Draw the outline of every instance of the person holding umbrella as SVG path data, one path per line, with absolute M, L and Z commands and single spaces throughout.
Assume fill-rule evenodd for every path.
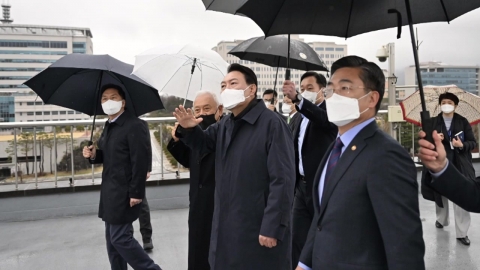
M 326 108 L 329 121 L 338 126 L 339 132 L 335 141 L 327 151 L 317 171 L 314 181 L 313 190 L 314 216 L 305 245 L 301 254 L 298 269 L 341 269 L 370 270 L 374 269 L 405 270 L 425 270 L 424 260 L 425 248 L 419 211 L 417 173 L 414 162 L 401 145 L 378 127 L 375 120 L 385 89 L 385 77 L 379 66 L 358 56 L 347 56 L 336 61 L 332 66 L 332 76 L 324 92 L 326 96 Z
M 293 269 L 298 263 L 300 255 L 307 238 L 308 230 L 314 217 L 314 205 L 312 196 L 314 179 L 319 165 L 329 146 L 334 140 L 338 132 L 338 127 L 329 122 L 325 105 L 323 90 L 327 83 L 326 78 L 322 75 L 315 72 L 307 72 L 301 76 L 301 94 L 296 93 L 295 84 L 291 81 L 285 81 L 283 89 L 284 96 L 292 100 L 296 106 L 297 110 L 301 115 L 301 119 L 298 125 L 294 127 L 294 142 L 297 176 L 295 197 L 292 214 L 292 259 Z
M 432 120 L 436 123 L 435 130 L 437 130 L 446 151 L 448 160 L 462 173 L 467 177 L 475 178 L 475 172 L 471 160 L 472 159 L 471 152 L 476 146 L 476 140 L 470 124 L 466 118 L 455 112 L 459 104 L 459 98 L 453 93 L 446 92 L 439 96 L 438 103 L 441 107 L 442 112 Z M 436 209 L 437 219 L 434 225 L 439 229 L 449 225 L 449 214 L 448 199 L 435 192 L 433 194 L 427 189 L 422 189 L 422 193 L 425 198 L 436 201 Z M 470 245 L 470 241 L 467 235 L 471 220 L 469 212 L 454 204 L 455 221 L 456 229 L 456 237 L 463 245 Z M 424 169 L 423 174 L 423 178 L 432 176 Z M 421 179 L 425 182 L 427 179 Z
M 177 134 L 181 141 L 202 155 L 215 152 L 215 201 L 209 259 L 212 270 L 237 269 L 262 270 L 268 269 L 283 270 L 291 269 L 290 251 L 291 245 L 290 214 L 293 197 L 295 177 L 293 139 L 287 123 L 267 108 L 263 102 L 256 99 L 257 93 L 257 78 L 254 72 L 247 67 L 233 63 L 221 84 L 221 97 L 224 107 L 233 113 L 223 118 L 203 131 L 198 125 L 205 119 L 196 118 L 191 109 L 186 110 L 182 105 L 174 111 L 174 115 L 179 123 Z
M 149 166 L 149 130 L 143 121 L 136 117 L 125 109 L 125 93 L 120 85 L 108 84 L 102 87 L 100 92 L 102 109 L 108 116 L 108 120 L 105 124 L 105 128 L 98 142 L 99 150 L 93 145 L 84 147 L 83 156 L 88 159 L 91 164 L 98 164 L 103 163 L 102 181 L 100 197 L 99 216 L 105 223 L 105 230 L 107 245 L 107 250 L 112 270 L 126 270 L 128 263 L 133 269 L 159 270 L 160 268 L 146 253 L 133 236 L 133 229 L 132 222 L 138 219 L 141 208 L 142 200 L 145 196 L 145 184 Z

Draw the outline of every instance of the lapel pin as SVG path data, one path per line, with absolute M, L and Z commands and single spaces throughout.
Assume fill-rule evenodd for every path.
M 356 145 L 353 145 L 351 148 L 352 151 L 355 151 L 357 149 Z

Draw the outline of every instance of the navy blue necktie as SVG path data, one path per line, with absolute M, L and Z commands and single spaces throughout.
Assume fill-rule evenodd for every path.
M 340 158 L 342 151 L 343 144 L 339 136 L 336 140 L 329 159 L 327 166 L 325 177 L 325 184 L 328 181 L 337 163 Z

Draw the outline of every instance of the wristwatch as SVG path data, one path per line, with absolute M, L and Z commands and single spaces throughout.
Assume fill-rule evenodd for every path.
M 303 98 L 303 96 L 299 93 L 297 91 L 297 94 L 295 100 L 292 100 L 293 103 L 298 104 L 300 103 Z

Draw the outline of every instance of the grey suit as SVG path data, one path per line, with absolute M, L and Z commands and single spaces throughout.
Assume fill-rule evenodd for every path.
M 425 270 L 424 259 L 425 246 L 422 236 L 422 227 L 419 214 L 418 197 L 418 185 L 416 179 L 416 170 L 413 162 L 406 151 L 394 140 L 378 128 L 374 121 L 360 131 L 346 148 L 339 160 L 329 179 L 325 184 L 322 200 L 320 208 L 318 190 L 320 177 L 332 148 L 333 143 L 320 165 L 315 180 L 313 191 L 315 214 L 304 249 L 299 261 L 313 269 L 372 270 L 406 270 Z

